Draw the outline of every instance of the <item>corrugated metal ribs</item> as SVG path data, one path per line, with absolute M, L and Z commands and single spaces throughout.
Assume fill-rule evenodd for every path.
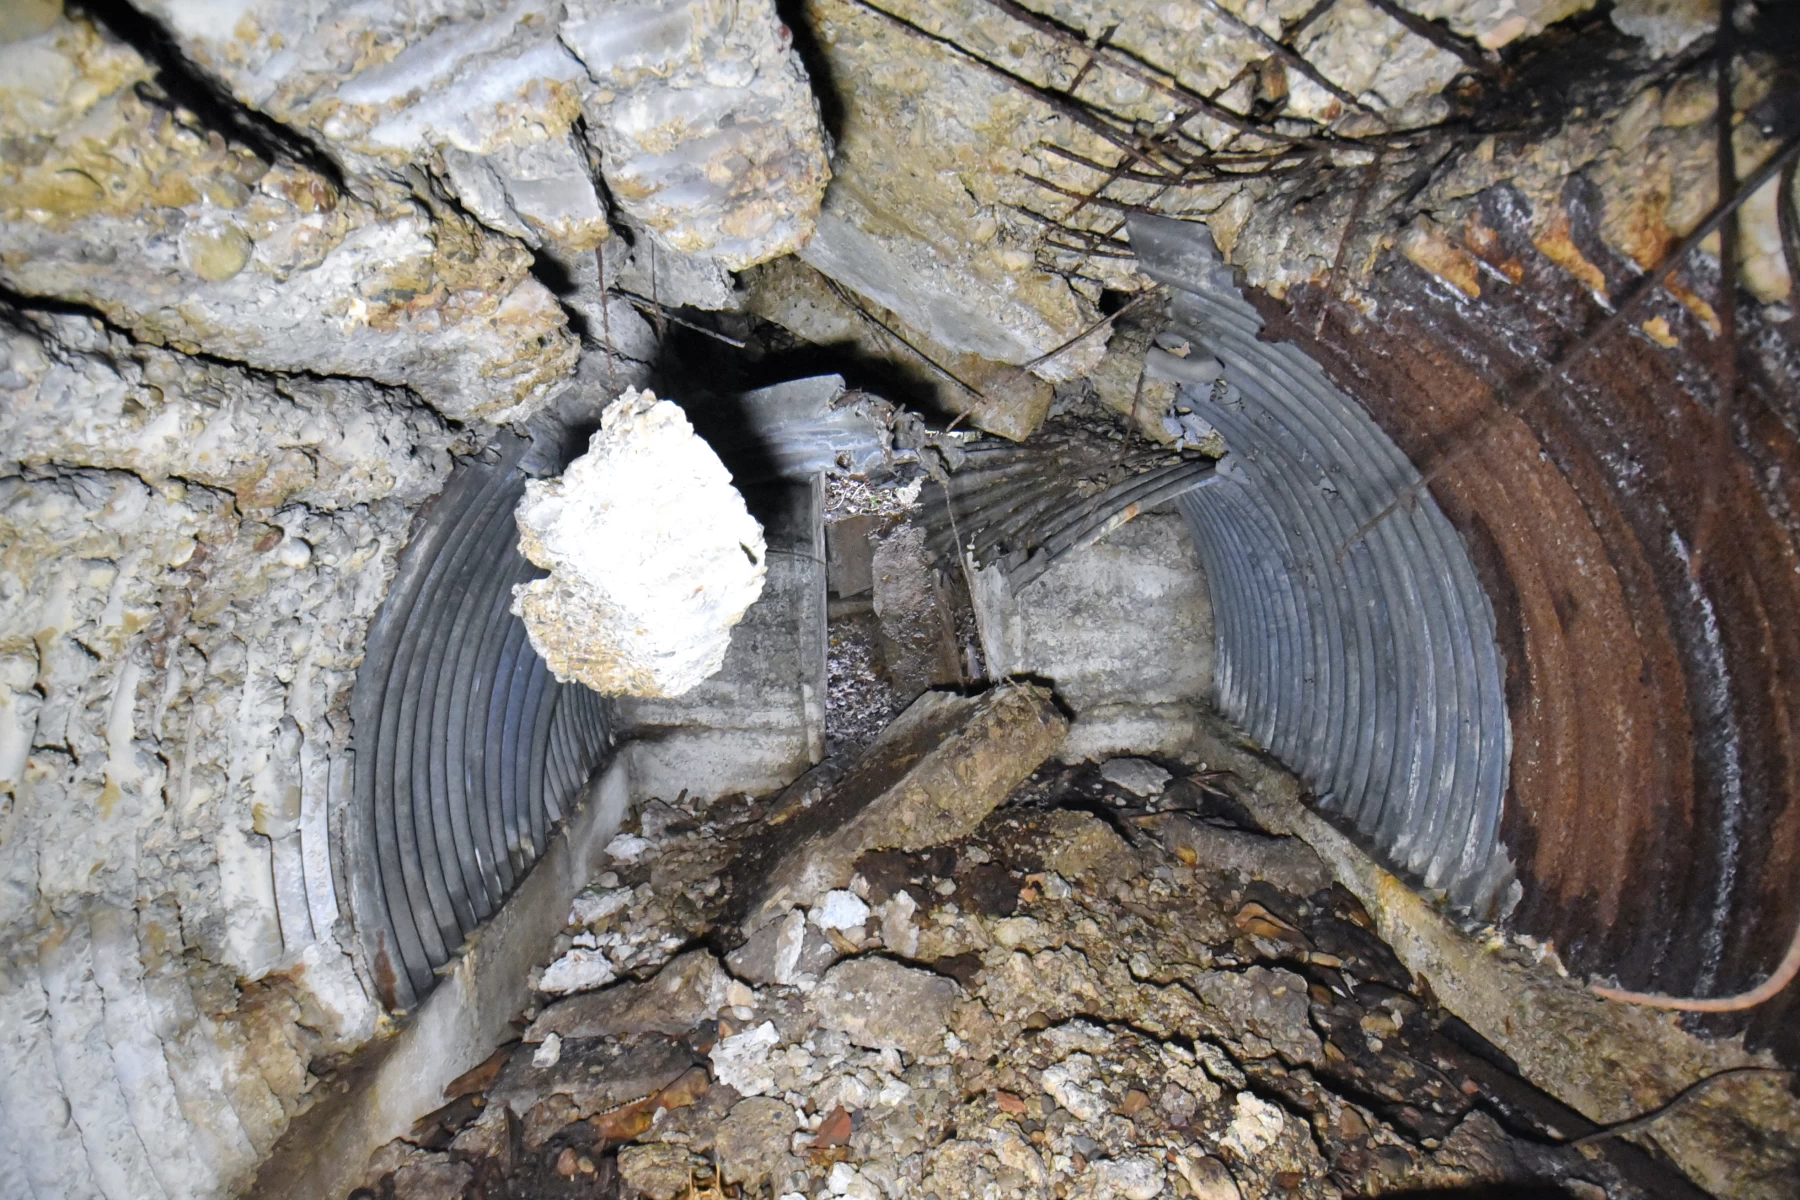
M 528 480 L 526 439 L 504 435 L 495 461 L 459 464 L 443 492 L 422 511 L 369 639 L 352 698 L 356 759 L 355 784 L 347 815 L 347 871 L 357 930 L 387 1006 L 408 1009 L 432 989 L 436 970 L 455 956 L 467 935 L 494 912 L 547 847 L 548 836 L 611 749 L 614 723 L 610 702 L 581 686 L 558 684 L 527 640 L 522 622 L 510 612 L 513 586 L 544 574 L 519 553 L 513 513 Z
M 1023 445 L 996 440 L 968 444 L 955 456 L 960 462 L 948 475 L 948 507 L 945 485 L 929 479 L 924 488 L 929 551 L 940 561 L 953 561 L 957 545 L 971 554 L 977 568 L 998 564 L 1015 591 L 1036 580 L 1065 555 L 1092 543 L 1138 514 L 1186 494 L 1214 479 L 1214 460 L 1151 447 L 1131 449 L 1051 426 Z
M 1262 319 L 1238 291 L 1203 226 L 1136 214 L 1128 220 L 1132 241 L 1148 274 L 1173 288 L 1172 329 L 1218 359 L 1223 388 L 1183 387 L 1183 396 L 1228 442 L 1218 485 L 1193 492 L 1181 500 L 1209 582 L 1217 627 L 1217 700 L 1222 711 L 1311 782 L 1324 808 L 1352 823 L 1391 863 L 1479 915 L 1494 915 L 1517 898 L 1511 865 L 1500 841 L 1501 809 L 1507 786 L 1510 736 L 1492 608 L 1458 533 L 1429 496 L 1346 547 L 1358 527 L 1417 477 L 1417 470 L 1380 428 L 1296 347 L 1258 340 Z

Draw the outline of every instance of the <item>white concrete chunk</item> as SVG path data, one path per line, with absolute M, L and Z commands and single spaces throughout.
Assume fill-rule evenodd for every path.
M 575 679 L 606 695 L 679 696 L 722 667 L 733 627 L 762 592 L 767 552 L 760 524 L 750 516 L 720 459 L 696 434 L 680 408 L 647 392 L 628 391 L 607 409 L 588 449 L 556 480 L 531 482 L 518 510 L 522 552 L 551 575 L 515 589 L 514 611 L 524 619 L 531 642 L 561 680 Z

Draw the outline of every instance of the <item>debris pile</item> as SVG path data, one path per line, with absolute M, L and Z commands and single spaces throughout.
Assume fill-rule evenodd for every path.
M 1547 1128 L 1518 1138 L 1489 1113 L 1529 1124 L 1518 1103 L 1496 1104 L 1482 1069 L 1308 847 L 1255 829 L 1238 797 L 1241 780 L 1193 762 L 1122 760 L 1045 766 L 1064 730 L 1041 689 L 1013 685 L 972 700 L 928 692 L 851 767 L 814 773 L 772 800 L 651 803 L 609 849 L 612 865 L 576 902 L 515 1042 L 451 1087 L 447 1104 L 370 1163 L 369 1192 L 412 1200 L 490 1197 L 620 1196 L 653 1200 L 962 1200 L 970 1198 L 1253 1200 L 1533 1181 L 1640 1196 L 1616 1158 L 1551 1145 Z

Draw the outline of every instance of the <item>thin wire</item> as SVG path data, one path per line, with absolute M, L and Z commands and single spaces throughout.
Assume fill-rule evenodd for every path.
M 1612 1124 L 1562 1144 L 1570 1148 L 1577 1148 L 1612 1138 L 1626 1136 L 1642 1131 L 1680 1110 L 1724 1079 L 1749 1074 L 1792 1075 L 1793 1071 L 1783 1068 L 1755 1066 L 1726 1069 L 1705 1077 L 1688 1086 L 1666 1103 L 1637 1117 Z
M 938 363 L 918 347 L 867 310 L 835 281 L 821 273 L 821 277 L 829 289 L 840 301 L 901 346 L 915 355 L 930 368 L 984 402 L 990 404 L 995 403 L 991 398 Z
M 1109 326 L 1150 298 L 1154 294 L 1146 290 L 1127 302 L 1112 314 L 1105 316 L 1057 347 L 1021 365 L 1018 369 L 1028 371 L 1058 356 L 1103 328 Z
M 599 277 L 601 296 L 601 310 L 603 337 L 605 341 L 609 387 L 614 396 L 619 395 L 615 351 L 610 332 L 610 297 L 607 283 L 604 247 L 606 241 L 602 240 L 595 248 Z
M 1340 563 L 1348 550 L 1402 507 L 1411 504 L 1420 493 L 1477 444 L 1480 437 L 1502 417 L 1525 407 L 1615 328 L 1638 313 L 1680 263 L 1744 203 L 1800 153 L 1800 136 L 1795 136 L 1765 162 L 1733 196 L 1718 203 L 1705 220 L 1652 272 L 1641 279 L 1622 303 L 1546 368 L 1528 375 L 1529 384 L 1509 399 L 1503 390 L 1494 407 L 1481 417 L 1429 470 L 1355 531 L 1337 548 L 1336 557 Z

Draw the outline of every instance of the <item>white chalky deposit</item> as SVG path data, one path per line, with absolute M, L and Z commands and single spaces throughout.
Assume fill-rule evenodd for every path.
M 766 572 L 766 548 L 760 524 L 750 516 L 726 469 L 675 404 L 631 389 L 607 408 L 585 454 L 573 461 L 560 479 L 530 483 L 517 511 L 522 553 L 552 574 L 515 589 L 514 611 L 524 620 L 532 644 L 561 681 L 575 679 L 605 694 L 662 698 L 679 696 L 721 668 L 733 628 L 761 593 Z

